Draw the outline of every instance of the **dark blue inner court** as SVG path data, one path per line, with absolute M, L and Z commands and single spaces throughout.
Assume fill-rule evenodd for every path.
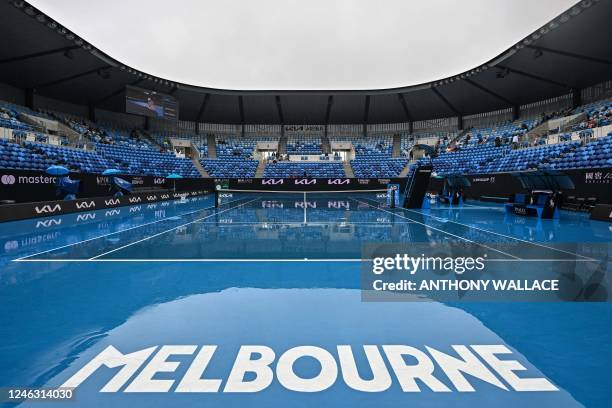
M 334 385 L 320 393 L 289 392 L 276 381 L 259 393 L 174 393 L 107 393 L 99 391 L 119 370 L 101 367 L 78 387 L 75 400 L 65 406 L 162 407 L 192 404 L 238 406 L 256 402 L 261 406 L 491 406 L 609 406 L 608 398 L 612 311 L 610 303 L 463 303 L 409 302 L 369 303 L 361 301 L 360 281 L 361 245 L 370 242 L 427 242 L 436 244 L 468 240 L 485 246 L 495 242 L 525 244 L 547 254 L 553 244 L 565 243 L 578 252 L 586 247 L 576 244 L 609 242 L 611 224 L 589 220 L 586 214 L 562 212 L 559 219 L 547 220 L 506 215 L 503 206 L 472 201 L 455 208 L 436 206 L 428 210 L 393 209 L 380 205 L 383 199 L 375 194 L 297 194 L 252 193 L 231 195 L 219 208 L 214 208 L 212 196 L 2 224 L 2 260 L 0 278 L 0 329 L 2 337 L 0 383 L 7 385 L 59 386 L 110 345 L 124 354 L 160 345 L 218 345 L 204 377 L 226 379 L 241 345 L 268 345 L 279 355 L 285 350 L 304 345 L 323 347 L 333 353 L 337 345 L 351 345 L 362 377 L 371 376 L 362 345 L 407 344 L 421 349 L 427 346 L 451 353 L 451 344 L 503 344 L 527 370 L 516 372 L 521 377 L 547 377 L 560 391 L 538 393 L 505 391 L 475 378 L 470 380 L 477 392 L 433 392 L 421 383 L 419 393 L 403 393 L 396 379 L 385 393 L 363 393 L 348 388 L 339 376 Z M 192 361 L 186 355 L 169 358 L 180 363 L 175 373 L 157 373 L 156 379 L 181 379 Z M 321 367 L 307 358 L 296 361 L 295 371 L 306 378 L 315 376 Z M 448 378 L 436 371 L 441 381 L 450 387 Z M 46 406 L 41 401 L 21 405 Z

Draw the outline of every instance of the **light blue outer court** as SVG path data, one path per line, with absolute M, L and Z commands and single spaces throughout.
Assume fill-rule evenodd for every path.
M 388 364 L 394 382 L 386 392 L 366 393 L 352 390 L 339 378 L 331 388 L 319 393 L 299 393 L 286 390 L 276 379 L 264 390 L 254 394 L 106 393 L 98 392 L 118 370 L 100 368 L 77 389 L 75 401 L 62 403 L 22 403 L 23 407 L 166 407 L 170 406 L 279 407 L 341 406 L 414 407 L 454 406 L 459 407 L 610 407 L 612 348 L 612 306 L 608 303 L 466 303 L 412 302 L 370 303 L 361 301 L 360 264 L 362 244 L 370 242 L 455 242 L 467 239 L 485 243 L 494 240 L 540 244 L 584 242 L 607 243 L 612 235 L 609 223 L 591 221 L 583 214 L 562 212 L 558 221 L 506 216 L 502 206 L 471 201 L 461 208 L 436 207 L 427 210 L 379 209 L 380 197 L 346 193 L 337 196 L 239 195 L 215 209 L 212 196 L 193 199 L 0 224 L 1 261 L 0 266 L 0 386 L 58 387 L 110 344 L 125 353 L 162 345 L 218 345 L 205 377 L 226 379 L 241 345 L 266 345 L 275 350 L 277 357 L 285 350 L 302 345 L 319 346 L 335 354 L 336 345 L 351 345 L 362 377 L 371 376 L 362 345 L 406 344 L 423 350 L 426 345 L 451 354 L 453 344 L 504 344 L 514 352 L 512 356 L 527 368 L 521 377 L 545 377 L 560 389 L 555 392 L 507 392 L 468 376 L 476 393 L 435 393 L 422 384 L 420 393 L 403 393 Z M 181 380 L 193 357 L 174 356 L 171 360 L 181 362 L 175 373 L 158 374 L 156 378 Z M 299 359 L 294 370 L 303 377 L 314 377 L 320 366 L 310 359 Z M 436 372 L 437 378 L 454 390 L 444 373 Z

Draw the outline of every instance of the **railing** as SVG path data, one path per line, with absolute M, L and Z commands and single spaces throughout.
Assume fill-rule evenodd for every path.
M 2 139 L 6 139 L 13 140 L 14 138 L 13 133 L 14 129 L 0 127 L 0 138 Z

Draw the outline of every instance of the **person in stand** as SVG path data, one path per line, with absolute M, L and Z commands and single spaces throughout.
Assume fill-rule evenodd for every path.
M 519 139 L 518 134 L 514 134 L 514 136 L 512 138 L 512 147 L 513 149 L 517 149 L 519 145 Z

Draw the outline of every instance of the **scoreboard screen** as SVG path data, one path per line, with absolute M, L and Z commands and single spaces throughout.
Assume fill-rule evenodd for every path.
M 126 112 L 134 114 L 170 120 L 178 120 L 178 101 L 172 96 L 154 91 L 130 86 L 126 86 Z

